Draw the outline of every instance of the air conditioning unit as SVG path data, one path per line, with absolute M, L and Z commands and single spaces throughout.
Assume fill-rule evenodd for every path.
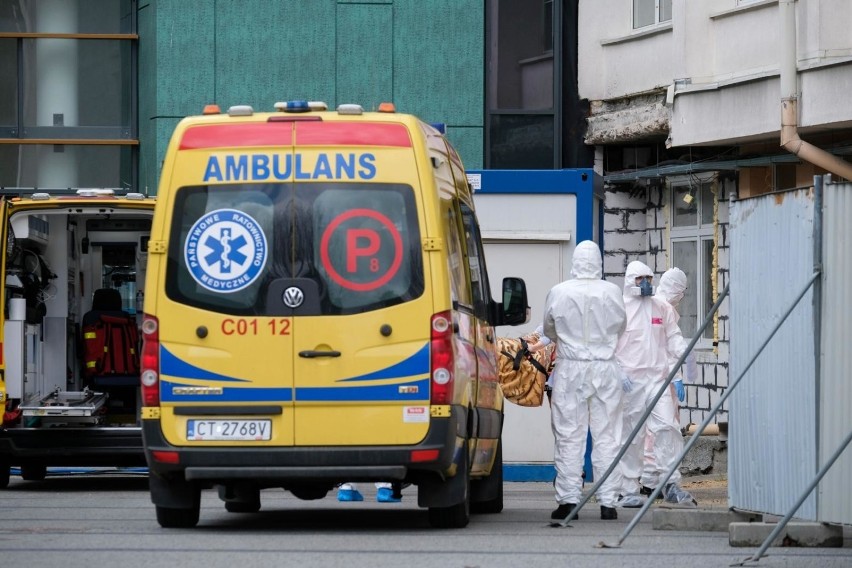
M 16 239 L 23 240 L 42 246 L 46 246 L 49 238 L 49 230 L 50 226 L 47 217 L 43 215 L 17 215 L 11 218 L 11 226 Z

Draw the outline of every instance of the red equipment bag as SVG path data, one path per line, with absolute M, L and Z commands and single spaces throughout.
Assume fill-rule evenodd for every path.
M 95 323 L 83 327 L 84 351 L 84 375 L 88 378 L 109 375 L 138 375 L 140 371 L 138 352 L 138 334 L 135 322 L 131 317 L 100 315 Z

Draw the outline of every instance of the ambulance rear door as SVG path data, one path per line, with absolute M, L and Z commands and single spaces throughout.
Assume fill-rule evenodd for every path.
M 317 305 L 295 307 L 292 330 L 294 344 L 295 442 L 298 446 L 415 444 L 424 438 L 429 428 L 429 339 L 433 306 L 428 287 L 431 277 L 423 252 L 423 215 L 412 137 L 404 123 L 363 120 L 353 121 L 298 122 L 295 129 L 295 161 L 302 166 L 295 174 L 293 197 L 306 216 L 296 224 L 311 243 L 310 251 L 302 247 L 294 260 L 297 265 L 309 265 L 307 286 L 317 288 Z M 286 282 L 280 285 L 281 293 L 298 293 L 301 284 Z
M 190 125 L 179 140 L 173 167 L 162 175 L 169 176 L 169 189 L 157 198 L 162 218 L 154 220 L 164 226 L 167 260 L 154 269 L 160 284 L 146 291 L 146 308 L 159 319 L 161 428 L 166 441 L 177 446 L 193 445 L 236 446 L 251 444 L 290 446 L 294 444 L 293 385 L 293 315 L 282 299 L 281 281 L 304 277 L 294 269 L 292 236 L 298 229 L 287 222 L 299 218 L 293 214 L 293 185 L 289 180 L 293 173 L 292 123 L 234 122 Z

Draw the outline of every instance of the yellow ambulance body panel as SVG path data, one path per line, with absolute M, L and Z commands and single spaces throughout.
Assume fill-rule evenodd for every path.
M 479 501 L 502 508 L 502 493 L 495 492 L 503 405 L 497 379 L 494 325 L 524 322 L 527 296 L 521 279 L 506 279 L 505 306 L 491 300 L 470 190 L 457 154 L 436 129 L 407 114 L 367 113 L 352 105 L 331 113 L 315 103 L 279 103 L 282 113 L 255 113 L 247 107 L 233 107 L 228 113 L 186 118 L 175 129 L 164 163 L 152 230 L 145 300 L 142 365 L 143 433 L 152 479 L 152 496 L 162 526 L 193 526 L 198 520 L 197 501 L 186 499 L 206 484 L 218 485 L 225 504 L 241 510 L 259 509 L 259 489 L 280 486 L 303 498 L 319 498 L 341 481 L 383 480 L 418 484 L 420 504 L 429 508 L 436 526 L 466 525 L 470 480 L 490 480 Z

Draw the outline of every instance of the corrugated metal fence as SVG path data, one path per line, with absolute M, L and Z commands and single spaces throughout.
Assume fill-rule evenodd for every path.
M 820 378 L 818 394 L 819 453 L 820 465 L 835 451 L 852 428 L 852 183 L 827 184 L 824 198 L 823 221 L 823 259 L 825 270 L 823 281 L 821 330 L 822 356 L 820 362 Z M 852 447 L 848 447 L 819 485 L 818 516 L 819 521 L 852 524 L 852 492 L 849 487 L 852 480 Z
M 797 189 L 734 202 L 731 206 L 731 375 L 737 377 L 814 272 L 816 233 L 822 227 L 822 252 L 824 271 L 821 281 L 823 310 L 814 311 L 814 289 L 808 292 L 743 379 L 738 389 L 731 395 L 729 421 L 729 489 L 732 508 L 783 516 L 815 477 L 818 470 L 852 428 L 852 351 L 850 347 L 852 303 L 852 257 L 848 251 L 852 240 L 852 225 L 843 222 L 852 218 L 852 184 L 827 184 L 824 188 L 824 219 L 817 219 L 813 189 Z M 795 517 L 810 520 L 852 523 L 852 494 L 846 487 L 852 475 L 852 449 L 843 455 L 812 495 L 803 503 Z M 823 344 L 818 376 L 815 356 L 818 340 Z

